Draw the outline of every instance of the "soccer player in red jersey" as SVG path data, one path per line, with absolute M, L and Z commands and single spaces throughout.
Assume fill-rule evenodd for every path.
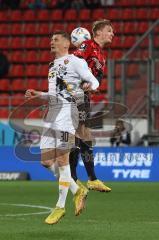
M 103 19 L 93 23 L 92 31 L 93 35 L 93 39 L 84 41 L 78 49 L 73 53 L 78 57 L 85 59 L 94 76 L 98 79 L 99 83 L 100 83 L 103 77 L 104 73 L 105 61 L 105 57 L 101 49 L 108 45 L 112 42 L 114 35 L 113 28 L 110 21 L 105 19 Z M 86 169 L 89 179 L 87 183 L 87 186 L 89 189 L 104 192 L 110 192 L 112 189 L 103 184 L 103 182 L 97 179 L 94 169 L 94 161 L 92 143 L 91 141 L 87 142 L 80 139 L 76 138 L 77 146 L 70 154 L 70 158 L 69 158 L 71 169 L 71 174 L 75 181 L 81 185 L 81 184 L 77 177 L 76 170 L 78 162 L 79 153 L 80 153 Z M 83 105 L 79 106 L 79 111 L 82 116 L 89 116 L 90 108 L 90 102 L 89 95 L 86 91 L 85 96 L 85 101 Z M 86 118 L 82 123 L 87 126 Z

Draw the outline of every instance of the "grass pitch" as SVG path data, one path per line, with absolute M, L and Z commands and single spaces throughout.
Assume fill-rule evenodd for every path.
M 45 225 L 44 220 L 48 214 L 48 209 L 39 208 L 36 206 L 54 207 L 57 199 L 58 190 L 57 192 L 58 185 L 54 182 L 22 182 L 0 182 L 0 240 L 31 240 L 35 239 L 42 240 L 122 240 L 155 240 L 159 239 L 159 183 L 109 183 L 108 186 L 112 187 L 112 193 L 103 193 L 91 191 L 89 193 L 87 201 L 87 208 L 80 216 L 76 217 L 74 215 L 74 206 L 72 202 L 72 196 L 70 193 L 67 200 L 65 217 L 57 225 Z

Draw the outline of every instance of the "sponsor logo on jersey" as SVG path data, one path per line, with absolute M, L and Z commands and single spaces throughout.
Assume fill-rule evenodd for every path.
M 67 59 L 66 60 L 65 58 L 64 63 L 66 66 L 69 62 L 69 60 Z
M 79 49 L 83 51 L 85 51 L 87 46 L 86 45 L 84 42 L 80 47 Z

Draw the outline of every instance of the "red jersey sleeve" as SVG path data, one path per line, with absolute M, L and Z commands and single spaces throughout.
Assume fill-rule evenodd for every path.
M 86 40 L 88 41 L 84 41 L 80 47 L 80 48 L 75 51 L 74 54 L 75 55 L 78 57 L 85 59 L 88 64 L 88 65 L 91 70 L 93 74 L 98 80 L 100 82 L 103 77 L 105 64 L 105 58 L 102 52 L 100 47 L 95 41 L 91 40 Z

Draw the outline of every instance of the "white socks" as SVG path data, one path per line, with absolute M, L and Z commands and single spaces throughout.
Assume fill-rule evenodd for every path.
M 71 178 L 70 187 L 70 191 L 71 191 L 73 195 L 75 195 L 77 191 L 79 188 L 79 187 L 76 183 L 72 177 Z
M 49 169 L 54 175 L 58 180 L 59 176 L 59 168 L 57 162 L 53 163 L 49 168 Z
M 68 165 L 60 167 L 59 168 L 60 177 L 59 180 L 59 197 L 58 201 L 56 205 L 57 207 L 64 208 L 65 206 L 66 199 L 68 192 L 69 186 L 70 188 L 71 177 L 70 166 Z
M 69 187 L 70 189 L 70 190 L 74 196 L 79 188 L 79 187 L 71 176 L 70 167 L 70 165 L 67 165 L 62 167 L 58 167 L 58 165 L 56 161 L 51 167 L 49 167 L 50 170 L 58 180 L 59 177 L 59 197 L 58 201 L 56 205 L 57 206 L 61 208 L 64 208 L 65 206 L 66 199 L 68 192 Z

